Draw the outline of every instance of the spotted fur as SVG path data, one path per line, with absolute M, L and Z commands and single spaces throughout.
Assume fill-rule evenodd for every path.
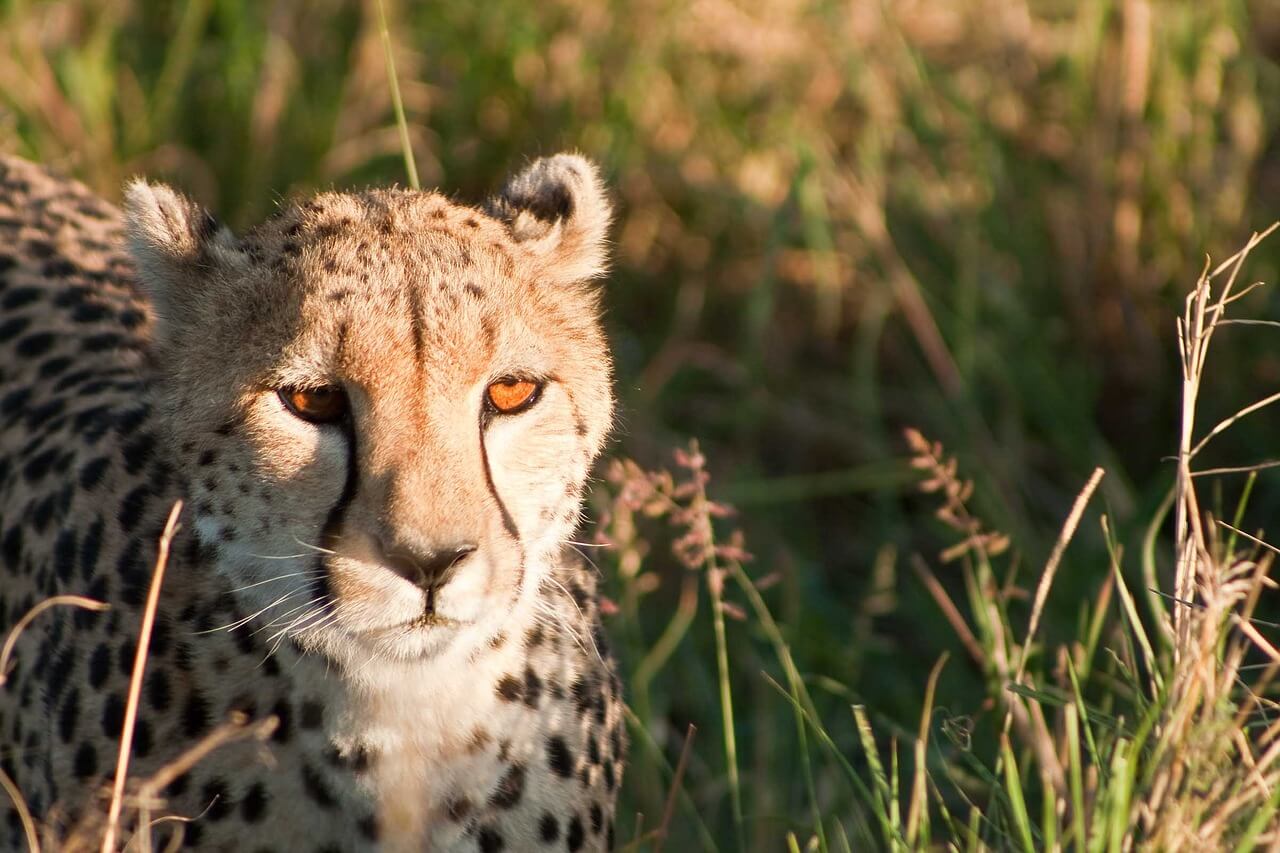
M 612 845 L 614 802 L 626 749 L 620 689 L 599 623 L 594 577 L 567 544 L 578 521 L 582 486 L 611 424 L 610 364 L 591 279 L 602 273 L 609 207 L 593 165 L 575 155 L 534 162 L 483 210 L 458 205 L 435 193 L 394 190 L 323 194 L 291 205 L 240 238 L 170 188 L 136 181 L 127 190 L 124 216 L 74 182 L 17 159 L 0 158 L 0 635 L 48 595 L 74 592 L 111 604 L 103 614 L 60 608 L 44 613 L 22 636 L 0 698 L 0 768 L 17 781 L 51 842 L 101 806 L 94 794 L 114 768 L 139 622 L 164 521 L 177 498 L 186 506 L 163 588 L 133 746 L 133 777 L 146 777 L 235 711 L 279 719 L 265 762 L 258 747 L 239 743 L 213 753 L 166 789 L 166 812 L 196 818 L 182 826 L 187 846 L 205 850 L 599 850 Z M 309 423 L 290 412 L 276 391 L 325 385 L 346 390 L 349 412 L 334 423 Z M 537 380 L 540 396 L 520 414 L 502 415 L 484 403 L 488 383 L 513 378 Z M 22 846 L 16 812 L 0 798 L 0 848 Z M 159 842 L 177 825 L 156 828 Z

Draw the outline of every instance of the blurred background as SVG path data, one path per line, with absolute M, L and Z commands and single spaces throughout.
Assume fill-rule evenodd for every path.
M 985 681 L 909 565 L 922 558 L 952 591 L 962 580 L 938 555 L 954 538 L 917 492 L 902 428 L 940 440 L 976 485 L 970 509 L 1012 541 L 1008 589 L 1033 585 L 1072 500 L 1095 465 L 1107 470 L 1099 496 L 1121 543 L 1136 549 L 1172 482 L 1180 397 L 1174 319 L 1209 254 L 1221 261 L 1280 214 L 1280 3 L 1275 0 L 881 0 L 579 0 L 387 3 L 386 14 L 413 153 L 423 182 L 477 203 L 528 157 L 574 148 L 599 161 L 618 202 L 614 271 L 604 288 L 622 407 L 612 455 L 660 469 L 694 437 L 707 457 L 709 495 L 738 509 L 723 525 L 741 531 L 770 607 L 837 745 L 861 768 L 850 703 L 862 703 L 883 737 L 916 729 L 929 671 L 943 650 L 954 652 L 938 686 L 939 721 L 965 729 L 943 748 L 982 751 L 993 713 Z M 177 184 L 238 228 L 252 224 L 294 192 L 406 181 L 376 4 L 357 0 L 0 1 L 0 149 L 51 164 L 117 200 L 124 179 L 138 173 Z M 646 660 L 645 684 L 633 688 L 633 765 L 619 818 L 619 839 L 658 821 L 689 722 L 697 725 L 668 849 L 734 845 L 711 617 L 704 602 L 686 631 L 664 634 L 690 573 L 666 546 L 675 534 L 660 520 L 642 523 L 636 548 L 592 551 L 619 611 L 610 622 L 628 683 Z M 725 594 L 747 848 L 776 851 L 786 831 L 803 824 L 807 798 L 790 706 L 761 675 L 779 670 L 756 618 L 737 619 L 733 593 Z M 1280 384 L 1280 339 L 1271 327 L 1236 327 L 1220 336 L 1204 397 L 1207 424 Z M 1073 636 L 1109 565 L 1095 518 L 1070 548 L 1041 629 L 1047 641 Z M 1279 422 L 1264 411 L 1234 429 L 1222 455 L 1237 464 L 1268 459 Z M 813 766 L 817 802 L 838 820 L 859 810 L 857 795 L 825 757 Z M 1280 506 L 1280 476 L 1262 472 L 1250 511 L 1260 525 Z M 1255 250 L 1247 276 L 1274 281 L 1280 257 L 1274 241 Z M 1264 288 L 1246 298 L 1250 316 L 1276 316 L 1280 298 Z M 612 485 L 603 478 L 597 508 L 608 513 Z M 1028 604 L 1011 594 L 1008 607 L 1024 621 Z

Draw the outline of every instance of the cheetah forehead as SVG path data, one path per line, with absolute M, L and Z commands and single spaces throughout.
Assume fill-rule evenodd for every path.
M 449 267 L 482 258 L 493 273 L 510 275 L 518 269 L 552 284 L 569 285 L 600 276 L 606 267 L 605 238 L 612 212 L 595 165 L 578 156 L 563 154 L 535 161 L 481 210 L 452 203 L 438 193 L 394 189 L 347 193 L 325 192 L 304 202 L 288 204 L 279 214 L 251 231 L 241 242 L 197 204 L 165 186 L 136 181 L 127 188 L 125 203 L 130 249 L 138 265 L 140 281 L 149 292 L 162 319 L 199 310 L 201 293 L 219 290 L 218 284 L 243 278 L 249 268 L 264 265 L 277 272 L 286 272 L 312 246 L 342 247 L 354 267 L 385 260 Z M 330 252 L 327 262 L 339 267 L 342 252 Z

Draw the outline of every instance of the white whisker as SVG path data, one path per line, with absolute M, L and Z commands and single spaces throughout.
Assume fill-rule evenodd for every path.
M 230 624 L 205 630 L 194 632 L 197 634 L 207 634 L 225 630 L 230 631 L 235 629 L 251 621 L 272 608 L 286 601 L 304 589 L 300 587 L 294 589 L 270 604 L 250 615 L 242 618 Z
M 311 575 L 315 576 L 319 576 L 324 573 L 320 570 L 311 569 L 305 571 L 290 573 L 273 577 L 243 586 L 231 589 L 227 592 L 232 593 L 240 592 L 280 580 L 291 578 Z
M 309 544 L 294 536 L 294 541 L 300 546 L 308 549 L 312 551 L 327 555 L 336 556 L 337 552 L 333 550 L 314 545 Z

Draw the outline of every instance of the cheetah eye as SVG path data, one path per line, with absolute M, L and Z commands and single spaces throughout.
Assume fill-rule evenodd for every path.
M 290 412 L 303 420 L 314 423 L 332 423 L 342 418 L 348 410 L 348 401 L 346 393 L 338 386 L 329 385 L 312 388 L 291 388 L 281 389 L 277 392 L 280 399 Z
M 505 378 L 492 383 L 487 387 L 487 402 L 492 412 L 505 415 L 516 414 L 528 408 L 537 400 L 542 389 L 542 384 L 532 380 Z

